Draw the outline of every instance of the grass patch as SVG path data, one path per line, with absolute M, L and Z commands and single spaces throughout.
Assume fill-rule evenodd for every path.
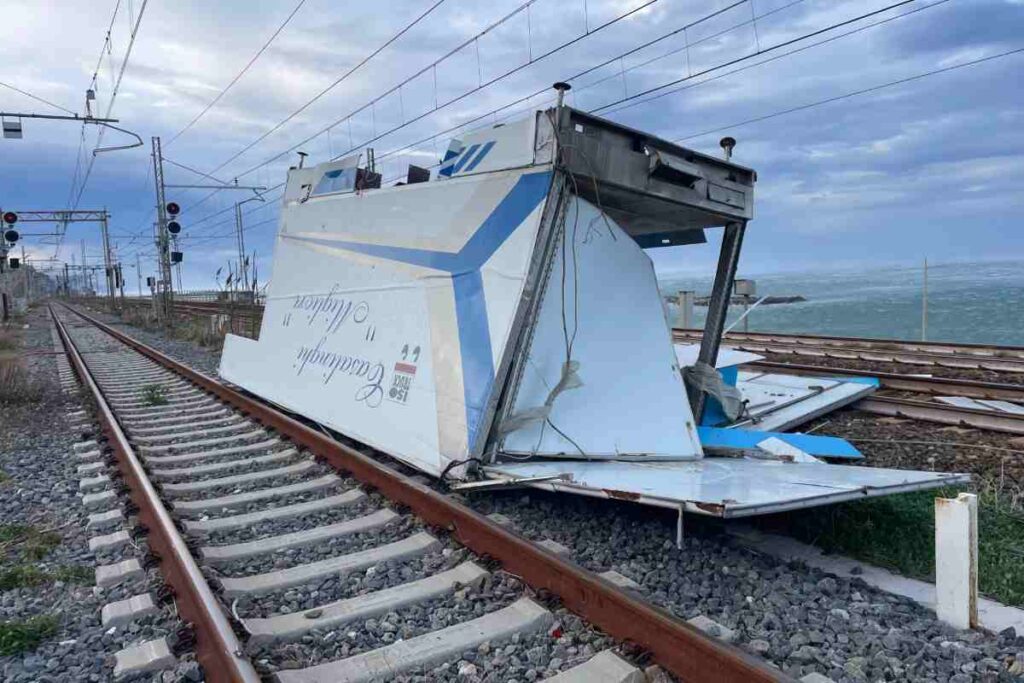
M 910 577 L 934 581 L 934 497 L 956 497 L 957 490 L 938 490 L 883 497 L 778 516 L 769 523 L 774 527 L 781 522 L 786 532 L 832 553 L 847 555 Z M 979 500 L 979 590 L 983 594 L 1007 605 L 1024 606 L 1024 514 L 1001 503 L 994 496 L 980 495 Z
M 75 564 L 58 566 L 51 574 L 52 578 L 67 583 L 71 583 L 79 585 L 91 585 L 95 577 L 95 569 L 82 565 L 76 565 Z
M 61 535 L 51 530 L 42 530 L 30 525 L 9 524 L 0 526 L 0 548 L 5 549 L 18 546 L 22 555 L 26 559 L 34 561 L 42 559 L 61 542 Z
M 11 590 L 17 588 L 32 587 L 44 584 L 51 580 L 51 575 L 30 564 L 20 564 L 9 567 L 0 568 L 0 591 Z
M 0 591 L 4 591 L 19 588 L 30 588 L 58 581 L 79 585 L 90 585 L 94 582 L 95 570 L 87 566 L 71 564 L 67 565 L 61 565 L 50 571 L 43 570 L 31 564 L 23 563 L 0 569 Z
M 0 351 L 12 351 L 17 349 L 19 345 L 17 336 L 13 332 L 6 330 L 0 330 Z
M 4 470 L 0 470 L 0 487 L 10 482 L 11 478 Z
M 56 634 L 58 627 L 58 620 L 52 616 L 39 616 L 28 620 L 19 622 L 15 621 L 0 623 L 0 656 L 10 656 L 28 650 L 34 649 L 43 640 Z
M 153 406 L 164 405 L 168 403 L 167 392 L 164 386 L 155 384 L 151 384 L 143 387 L 141 391 L 142 393 L 142 400 L 148 405 Z
M 0 403 L 23 403 L 40 401 L 43 394 L 42 386 L 34 380 L 19 358 L 0 358 Z

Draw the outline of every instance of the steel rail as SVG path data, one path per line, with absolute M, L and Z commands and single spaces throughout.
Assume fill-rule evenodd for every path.
M 1024 416 L 1006 413 L 958 407 L 950 405 L 901 398 L 878 396 L 869 396 L 851 404 L 852 408 L 875 414 L 894 417 L 900 417 L 1013 434 L 1024 434 Z
M 899 373 L 877 372 L 845 368 L 831 368 L 814 365 L 785 363 L 768 361 L 759 361 L 743 366 L 751 368 L 770 370 L 784 374 L 809 374 L 832 377 L 840 376 L 873 377 L 879 380 L 883 388 L 933 395 L 953 395 L 974 398 L 991 399 L 1024 402 L 1024 384 L 1018 384 L 935 377 L 919 377 Z
M 492 557 L 534 589 L 556 594 L 564 606 L 617 640 L 629 642 L 650 653 L 656 662 L 684 682 L 742 683 L 795 680 L 776 668 L 730 644 L 720 642 L 653 605 L 621 590 L 601 577 L 500 526 L 474 510 L 419 483 L 275 409 L 185 365 L 83 313 L 69 307 L 72 312 L 147 357 L 193 382 L 199 387 L 327 461 L 331 465 L 380 491 L 386 498 L 406 506 L 427 523 L 445 529 L 474 553 Z
M 862 349 L 843 347 L 800 345 L 796 346 L 777 342 L 744 341 L 731 339 L 731 346 L 737 349 L 757 353 L 771 353 L 789 355 L 881 363 L 894 363 L 919 366 L 975 370 L 985 370 L 1007 373 L 1024 373 L 1024 359 L 991 357 L 957 354 L 931 354 L 893 350 Z
M 797 345 L 824 346 L 835 346 L 841 348 L 859 347 L 866 349 L 878 348 L 892 350 L 902 350 L 935 354 L 966 355 L 989 359 L 1007 358 L 1024 360 L 1024 347 L 1020 346 L 965 343 L 950 343 L 862 337 L 829 336 L 791 333 L 741 332 L 732 331 L 727 335 L 726 339 L 760 341 L 764 340 Z M 703 330 L 687 328 L 674 328 L 673 332 L 677 335 L 686 338 L 700 338 Z
M 51 305 L 50 312 L 72 365 L 95 402 L 97 415 L 129 488 L 132 500 L 139 510 L 140 525 L 147 530 L 148 544 L 160 559 L 160 572 L 173 590 L 177 608 L 184 621 L 194 626 L 197 659 L 203 669 L 207 681 L 214 683 L 259 683 L 261 678 L 243 653 L 243 648 L 208 584 L 152 484 L 101 390 L 85 363 L 79 350 Z

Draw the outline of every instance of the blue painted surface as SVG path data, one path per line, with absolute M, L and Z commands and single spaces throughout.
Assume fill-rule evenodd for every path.
M 840 376 L 827 378 L 835 381 L 861 384 L 876 387 L 880 387 L 880 379 L 873 377 L 866 377 L 858 376 L 854 377 Z
M 497 141 L 489 141 L 484 144 L 480 151 L 470 164 L 464 168 L 467 173 L 471 171 L 479 164 L 495 145 Z
M 712 396 L 708 395 L 705 402 L 705 408 L 701 423 L 702 425 L 713 426 L 729 422 L 719 401 Z M 716 370 L 722 377 L 725 384 L 731 386 L 737 386 L 739 366 L 730 366 Z
M 453 161 L 464 151 L 464 149 L 461 144 L 456 148 L 454 140 L 452 144 L 448 149 L 442 162 L 442 166 L 439 170 L 439 175 L 447 177 L 451 177 Z
M 356 252 L 384 259 L 445 271 L 452 275 L 463 373 L 464 395 L 469 445 L 474 444 L 494 380 L 493 351 L 491 347 L 487 309 L 480 269 L 514 231 L 537 207 L 546 196 L 550 185 L 551 171 L 523 174 L 506 196 L 502 199 L 461 249 L 456 253 L 296 236 L 292 239 Z
M 451 173 L 453 175 L 459 172 L 467 162 L 479 148 L 480 144 L 474 144 L 465 152 L 462 155 L 452 168 Z
M 859 459 L 864 457 L 851 443 L 838 437 L 797 433 L 786 433 L 719 428 L 707 426 L 698 426 L 698 435 L 703 447 L 712 447 L 742 449 L 753 449 L 761 442 L 771 437 L 775 437 L 814 456 L 832 458 Z

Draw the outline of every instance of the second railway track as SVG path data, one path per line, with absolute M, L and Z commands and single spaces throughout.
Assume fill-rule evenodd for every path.
M 91 394 L 111 450 L 182 615 L 194 627 L 198 657 L 209 681 L 255 681 L 267 676 L 282 682 L 387 680 L 405 674 L 436 678 L 462 660 L 465 652 L 510 641 L 543 659 L 550 656 L 545 646 L 568 630 L 589 632 L 588 640 L 606 647 L 628 642 L 632 651 L 644 652 L 683 681 L 753 681 L 790 680 L 765 662 L 706 635 L 599 576 L 514 533 L 474 511 L 283 414 L 67 308 L 53 309 L 53 317 L 74 368 Z M 478 672 L 496 681 L 546 670 L 551 676 L 577 665 L 599 666 L 606 659 L 589 652 L 567 659 L 527 662 L 507 657 L 507 667 Z M 94 481 L 100 487 L 116 476 L 100 474 Z M 579 617 L 558 616 L 563 607 Z M 346 629 L 371 622 L 375 628 Z

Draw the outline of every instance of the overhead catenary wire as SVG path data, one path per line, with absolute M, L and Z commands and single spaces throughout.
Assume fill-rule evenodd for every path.
M 143 0 L 131 31 L 128 45 L 109 99 L 107 105 L 104 118 L 109 118 L 135 43 L 148 0 Z M 76 197 L 69 210 L 76 210 L 84 193 L 96 159 L 95 154 L 91 156 Z M 58 254 L 63 238 L 63 230 L 57 239 L 54 255 Z M 97 137 L 97 147 L 101 144 L 105 128 L 101 128 Z M 99 66 L 93 76 L 93 85 L 95 86 Z M 105 45 L 109 43 L 110 35 L 109 29 Z M 117 7 L 121 5 L 119 0 L 114 14 L 116 18 Z M 112 27 L 114 19 L 110 20 Z M 100 58 L 102 62 L 102 52 Z
M 899 18 L 913 14 L 943 4 L 949 0 L 939 0 L 924 7 L 917 8 L 905 13 L 876 22 L 867 26 L 861 27 L 838 36 L 832 37 L 828 39 L 772 58 L 743 68 L 752 68 L 781 58 L 797 52 L 812 48 L 837 39 L 848 36 L 873 27 L 882 25 Z M 528 100 L 535 96 L 544 92 L 546 89 L 530 95 L 477 116 L 472 119 L 433 135 L 411 145 L 407 145 L 382 155 L 378 155 L 378 160 L 387 157 L 428 141 L 446 133 L 449 133 L 472 123 L 483 119 Z M 828 27 L 805 34 L 795 39 L 791 40 L 785 41 L 784 45 L 789 45 L 823 33 L 864 19 L 906 4 L 908 2 L 899 2 L 879 10 L 867 13 L 855 18 L 836 23 Z M 750 59 L 769 51 L 773 51 L 783 45 L 782 43 L 762 49 L 759 53 L 748 55 L 743 59 Z M 737 63 L 735 59 L 722 65 L 712 67 L 699 74 L 694 74 L 693 77 L 706 74 L 729 65 Z M 598 67 L 593 67 L 573 77 L 578 78 L 585 73 L 589 73 Z M 717 131 L 707 131 L 683 139 L 689 139 L 698 135 L 702 135 L 709 134 Z M 740 69 L 738 69 L 714 78 L 719 78 L 734 73 Z M 269 189 L 273 190 L 281 187 L 285 183 L 281 183 Z M 936 70 L 935 73 L 941 73 L 952 69 L 944 69 Z M 213 217 L 217 214 L 212 214 L 199 220 L 205 220 Z M 605 64 L 612 63 L 617 57 L 605 61 Z M 698 85 L 713 79 L 706 79 L 693 85 Z M 905 78 L 901 80 L 887 85 L 894 85 L 900 82 L 905 82 Z M 954 68 L 959 68 L 959 66 L 967 66 L 968 64 L 951 67 Z M 638 93 L 635 97 L 639 98 L 643 93 Z M 747 122 L 742 122 L 734 125 L 743 125 Z M 986 61 L 986 58 L 977 61 Z M 845 96 L 852 96 L 851 93 Z M 679 32 L 677 30 L 672 33 Z
M 573 82 L 597 70 L 653 45 L 722 15 L 749 0 L 739 0 L 667 32 L 657 37 L 580 71 L 565 80 L 569 82 Z M 426 137 L 418 141 L 377 156 L 378 161 L 415 147 L 483 120 L 528 101 L 549 91 L 549 87 L 545 87 L 520 98 Z M 715 39 L 728 32 L 749 25 L 753 21 L 764 18 L 797 4 L 803 0 L 795 0 L 787 4 L 768 11 L 729 27 L 712 33 L 694 42 L 688 42 L 688 47 L 694 47 L 706 41 Z M 336 160 L 367 144 L 374 142 L 385 136 L 405 127 L 419 119 L 415 119 L 404 123 L 371 139 L 334 156 Z M 795 40 L 799 41 L 863 18 L 878 12 L 872 12 L 854 19 L 840 22 L 829 27 L 806 34 Z M 229 207 L 202 217 L 191 224 L 196 225 L 228 211 L 232 207 Z M 654 60 L 647 60 L 622 71 L 632 71 L 648 64 Z M 723 65 L 711 67 L 701 73 L 707 73 L 724 67 L 735 62 L 731 61 Z M 774 45 L 760 52 L 764 53 L 778 48 Z M 274 190 L 284 185 L 283 181 L 269 189 Z M 757 56 L 756 52 L 741 59 L 749 59 Z M 585 89 L 603 80 L 581 87 Z M 906 4 L 910 0 L 906 0 L 896 5 Z M 669 57 L 674 51 L 660 57 Z M 440 105 L 435 111 L 447 105 Z M 702 74 L 694 74 L 692 78 Z
M 951 0 L 937 0 L 929 4 L 919 6 L 902 13 L 873 22 L 819 41 L 778 54 L 752 64 L 745 65 L 692 83 L 688 81 L 707 74 L 706 70 L 688 77 L 686 85 L 655 94 L 647 98 L 628 102 L 607 110 L 604 114 L 609 115 L 696 87 L 751 69 L 759 67 L 845 38 L 945 4 Z M 752 56 L 756 57 L 766 51 L 762 51 Z
M 2 81 L 0 81 L 0 87 L 4 87 L 19 93 L 34 100 L 72 115 L 76 115 L 76 112 L 32 93 L 10 84 Z
M 285 19 L 246 64 L 224 88 L 198 113 L 181 129 L 170 138 L 164 145 L 169 146 L 182 135 L 195 125 L 201 118 L 207 114 L 248 71 L 269 47 L 304 5 L 307 0 L 300 0 Z
M 605 113 L 612 113 L 743 71 L 840 39 L 943 4 L 950 0 L 938 0 L 931 4 L 908 11 L 788 52 L 708 78 L 696 82 L 677 89 L 657 94 L 645 100 L 624 104 Z M 732 65 L 821 34 L 850 24 L 908 3 L 901 2 L 883 9 L 836 23 L 785 42 L 767 47 L 738 59 L 726 62 L 689 75 L 683 81 L 690 81 Z M 517 106 L 549 91 L 549 88 L 544 88 L 437 133 L 402 147 L 376 156 L 381 160 L 424 144 L 442 135 L 451 134 L 465 127 Z M 732 8 L 741 3 L 736 3 L 686 26 L 670 32 L 643 45 L 616 56 L 564 80 L 571 83 L 583 76 L 617 61 L 621 58 L 658 42 Z M 578 89 L 584 90 L 605 81 L 672 55 L 680 50 L 674 50 L 659 57 L 639 63 L 612 76 L 585 85 Z M 686 46 L 690 48 L 752 23 L 752 19 L 711 34 Z M 760 19 L 796 4 L 803 0 L 798 0 L 755 17 Z M 597 107 L 588 112 L 596 114 Z M 641 97 L 643 93 L 638 93 L 632 97 Z
M 211 171 L 216 172 L 292 120 L 321 98 L 340 84 L 422 21 L 436 9 L 447 0 L 436 0 L 431 6 L 356 64 L 349 69 L 341 76 L 281 121 L 273 126 L 247 145 L 233 156 Z
M 972 66 L 1019 54 L 1024 53 L 1024 46 L 942 68 L 930 70 L 902 78 L 834 96 L 813 102 L 803 104 L 744 120 L 706 130 L 675 139 L 674 143 L 692 139 L 775 118 L 843 100 L 874 92 L 923 79 L 932 76 L 950 72 Z
M 532 65 L 590 36 L 632 16 L 654 4 L 660 0 L 647 0 L 641 4 L 577 36 L 538 55 L 531 56 L 529 60 L 502 73 L 444 102 L 435 102 L 434 107 L 396 126 L 359 143 L 333 158 L 340 158 L 362 147 L 415 123 Z M 406 84 L 428 72 L 449 57 L 455 54 L 522 11 L 538 0 L 529 0 L 516 9 L 490 25 L 479 33 L 463 42 L 432 63 L 427 65 L 387 91 L 335 121 L 329 125 L 260 163 L 236 175 L 241 178 L 264 167 L 322 135 L 331 129 L 374 107 L 376 103 L 397 92 Z M 220 190 L 215 190 L 202 199 L 184 209 L 183 213 L 193 209 L 217 194 Z M 238 156 L 238 154 L 211 171 L 215 172 Z

